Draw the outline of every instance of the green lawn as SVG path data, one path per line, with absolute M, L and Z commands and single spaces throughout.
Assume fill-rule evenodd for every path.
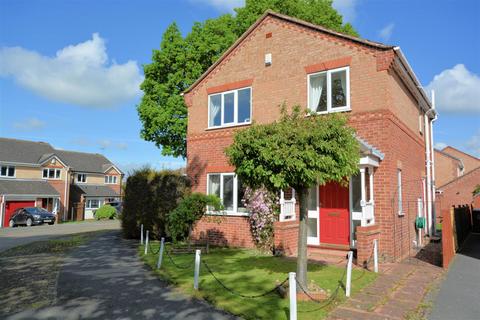
M 179 254 L 171 256 L 177 264 L 183 266 L 190 262 L 191 266 L 188 270 L 182 270 L 175 267 L 165 254 L 161 270 L 154 272 L 161 277 L 168 280 L 179 288 L 182 292 L 205 300 L 213 304 L 218 308 L 247 319 L 288 319 L 289 309 L 289 299 L 283 299 L 276 293 L 254 299 L 245 299 L 232 294 L 221 287 L 201 264 L 200 272 L 199 293 L 193 289 L 193 254 Z M 206 261 L 216 276 L 228 287 L 244 295 L 254 295 L 267 291 L 288 277 L 288 273 L 296 270 L 295 260 L 261 254 L 255 250 L 223 248 L 210 249 L 210 254 L 203 254 L 201 259 Z M 342 276 L 344 271 L 343 267 L 327 266 L 316 264 L 308 264 L 308 281 L 313 281 L 323 289 L 331 292 L 337 287 L 338 281 Z M 298 319 L 323 319 L 332 308 L 333 304 L 319 310 L 319 305 L 313 302 L 298 302 Z M 376 275 L 371 272 L 360 270 L 352 270 L 352 293 L 356 292 L 374 280 Z M 143 256 L 144 246 L 139 246 L 139 254 L 149 266 L 155 269 L 158 255 L 154 255 L 150 252 L 147 256 Z M 342 287 L 335 303 L 345 300 L 345 293 Z M 158 243 L 152 242 L 152 249 L 158 251 Z

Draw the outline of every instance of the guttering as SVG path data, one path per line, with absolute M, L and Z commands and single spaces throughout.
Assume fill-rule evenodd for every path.
M 405 67 L 412 80 L 418 89 L 424 100 L 429 108 L 432 109 L 432 104 L 428 97 L 423 89 L 423 87 L 417 77 L 406 58 L 402 52 L 400 47 L 397 46 L 392 49 L 397 53 L 397 55 L 402 63 Z

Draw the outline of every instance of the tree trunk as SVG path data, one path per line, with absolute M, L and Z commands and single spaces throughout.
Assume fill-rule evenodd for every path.
M 298 281 L 305 290 L 309 290 L 307 288 L 307 224 L 306 226 L 307 218 L 307 205 L 308 189 L 304 188 L 299 188 L 301 189 L 297 189 L 299 196 L 300 207 L 299 228 L 298 234 L 297 257 L 297 270 L 296 277 Z

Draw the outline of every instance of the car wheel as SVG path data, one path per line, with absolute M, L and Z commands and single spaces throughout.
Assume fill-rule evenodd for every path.
M 26 220 L 26 224 L 28 227 L 32 226 L 33 222 L 31 218 L 29 218 Z
M 13 228 L 14 226 L 15 228 L 15 224 L 13 220 L 10 220 L 9 223 L 9 227 Z

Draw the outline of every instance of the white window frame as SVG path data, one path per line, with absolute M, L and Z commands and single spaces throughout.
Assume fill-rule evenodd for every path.
M 105 175 L 105 184 L 117 184 L 117 176 L 113 175 Z
M 43 168 L 42 173 L 42 179 L 53 180 L 61 180 L 62 178 L 61 169 L 57 168 Z M 54 173 L 54 177 L 52 178 L 49 177 L 50 171 L 53 171 Z M 45 172 L 47 172 L 47 174 L 45 177 Z M 58 172 L 58 176 L 57 178 L 57 174 Z
M 327 86 L 329 90 L 327 93 L 327 111 L 321 111 L 315 113 L 317 114 L 324 114 L 336 112 L 342 112 L 351 111 L 350 90 L 350 79 L 349 66 L 338 68 L 319 72 L 308 74 L 307 79 L 307 106 L 308 110 L 313 111 L 310 107 L 310 77 L 322 74 L 326 74 Z M 331 74 L 340 71 L 346 70 L 346 91 L 347 105 L 343 107 L 332 108 L 332 101 L 331 94 L 332 96 Z
M 232 215 L 237 216 L 247 216 L 250 214 L 247 212 L 238 212 L 238 176 L 233 173 L 217 173 L 216 172 L 207 174 L 206 193 L 209 194 L 209 186 L 210 176 L 215 175 L 220 175 L 220 199 L 223 204 L 223 185 L 225 176 L 234 176 L 233 189 L 233 210 L 223 210 L 220 214 Z M 208 211 L 209 214 L 219 214 L 218 212 Z
M 78 184 L 87 183 L 87 174 L 85 173 L 76 173 L 75 176 L 75 183 L 80 183 Z M 84 176 L 84 179 L 81 179 L 85 181 L 79 181 L 79 177 L 80 175 Z
M 248 125 L 252 123 L 252 119 L 253 107 L 252 102 L 253 90 L 251 86 L 246 86 L 248 87 L 244 87 L 232 90 L 222 92 L 214 93 L 208 95 L 208 129 L 222 128 L 227 127 L 239 126 L 244 125 Z M 245 89 L 250 89 L 250 114 L 249 121 L 238 123 L 238 92 Z M 210 126 L 210 116 L 211 96 L 221 95 L 221 124 L 216 126 L 214 125 Z M 225 114 L 224 109 L 224 96 L 230 93 L 234 93 L 234 121 L 230 123 L 224 123 L 224 118 Z
M 0 177 L 5 178 L 16 178 L 16 168 L 15 166 L 5 165 L 1 165 L 0 168 Z M 1 174 L 1 168 L 5 168 L 4 167 L 6 168 L 6 174 L 4 175 Z M 11 168 L 13 168 L 13 174 L 11 177 L 8 173 Z
M 402 196 L 403 198 L 402 191 L 402 171 L 401 169 L 397 169 L 397 187 L 398 205 L 398 215 L 400 216 L 404 216 L 405 214 L 403 210 L 403 201 Z
M 97 198 L 94 198 L 88 199 L 88 197 L 85 201 L 85 209 L 98 209 L 103 205 L 103 201 L 102 200 Z M 92 201 L 97 201 L 98 203 L 98 207 L 92 207 L 91 204 Z

